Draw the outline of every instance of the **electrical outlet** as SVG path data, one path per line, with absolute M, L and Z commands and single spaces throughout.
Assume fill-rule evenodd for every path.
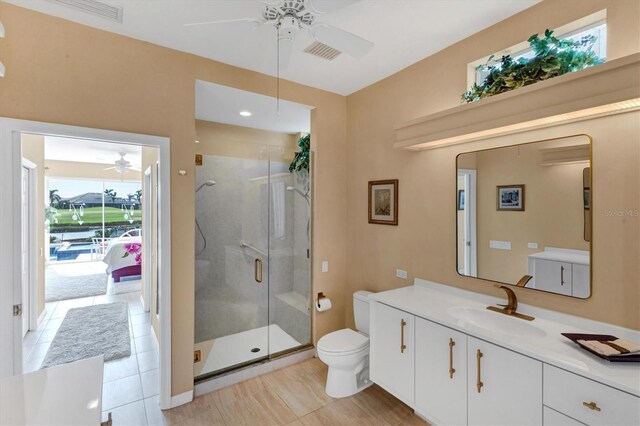
M 538 244 L 536 243 L 530 243 L 532 242 L 528 243 L 528 245 L 527 245 L 529 249 L 536 249 L 538 248 Z
M 490 240 L 490 248 L 495 249 L 507 250 L 511 250 L 511 242 L 507 241 L 500 241 Z
M 322 261 L 321 268 L 322 272 L 328 272 L 329 270 L 329 262 L 327 261 Z
M 396 277 L 403 279 L 407 279 L 408 277 L 407 271 L 400 269 L 396 269 Z

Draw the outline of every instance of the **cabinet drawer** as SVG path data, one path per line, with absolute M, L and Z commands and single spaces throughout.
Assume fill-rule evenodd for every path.
M 640 425 L 640 398 L 594 381 L 549 365 L 545 364 L 543 369 L 544 373 L 544 386 L 543 397 L 545 405 L 589 425 Z M 594 402 L 599 409 L 594 409 L 584 405 Z
M 584 424 L 573 419 L 550 408 L 545 406 L 543 409 L 543 426 L 583 426 Z

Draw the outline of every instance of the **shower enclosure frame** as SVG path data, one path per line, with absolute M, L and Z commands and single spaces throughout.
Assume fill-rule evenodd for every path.
M 310 150 L 309 159 L 308 184 L 309 185 L 308 196 L 308 219 L 309 227 L 308 238 L 309 280 L 309 290 L 310 294 L 308 302 L 309 316 L 309 341 L 298 346 L 283 350 L 272 354 L 268 350 L 266 355 L 245 362 L 241 362 L 228 367 L 205 373 L 199 375 L 194 377 L 194 384 L 198 384 L 242 370 L 249 369 L 256 366 L 297 353 L 302 352 L 314 347 L 313 340 L 315 333 L 315 328 L 314 259 L 314 229 L 315 177 L 315 154 L 313 150 Z M 267 308 L 270 315 L 271 309 L 270 295 L 271 287 L 271 268 L 269 268 L 267 276 L 268 291 L 266 300 Z M 267 259 L 271 262 L 271 243 L 267 244 Z M 267 316 L 267 325 L 270 325 L 270 318 Z M 271 179 L 271 171 L 269 166 L 269 179 Z M 274 145 L 266 145 L 271 149 Z M 206 182 L 200 185 L 200 187 L 206 185 Z M 269 159 L 269 165 L 272 159 Z M 271 235 L 270 229 L 268 234 Z

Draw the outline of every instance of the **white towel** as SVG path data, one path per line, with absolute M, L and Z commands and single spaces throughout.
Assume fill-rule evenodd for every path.
M 632 342 L 621 339 L 617 339 L 610 342 L 619 347 L 623 348 L 630 352 L 621 353 L 621 351 L 616 348 L 609 345 L 605 342 L 594 340 L 578 340 L 579 343 L 592 350 L 604 356 L 616 356 L 635 355 L 640 353 L 640 346 Z
M 277 239 L 285 239 L 285 184 L 282 180 L 278 182 L 272 182 L 271 187 L 273 211 L 274 237 Z

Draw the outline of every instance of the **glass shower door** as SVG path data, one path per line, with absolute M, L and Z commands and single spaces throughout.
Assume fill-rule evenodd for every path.
M 269 253 L 270 257 L 269 284 L 269 352 L 272 357 L 311 343 L 311 317 L 310 313 L 311 299 L 310 253 L 311 197 L 309 171 L 288 171 L 294 152 L 283 147 L 270 146 L 270 187 L 269 208 L 270 212 L 269 231 Z
M 204 145 L 202 166 L 196 167 L 196 204 L 195 281 L 196 287 L 194 376 L 201 379 L 269 356 L 269 195 L 269 145 L 233 141 L 233 144 Z

